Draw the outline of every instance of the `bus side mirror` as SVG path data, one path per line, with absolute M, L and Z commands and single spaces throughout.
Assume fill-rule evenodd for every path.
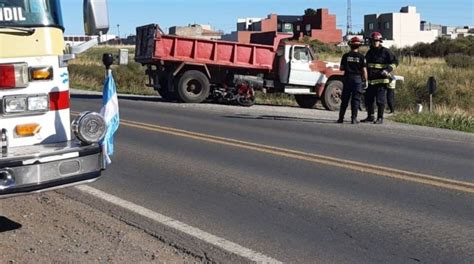
M 99 35 L 106 34 L 109 29 L 109 24 L 108 7 L 107 0 L 84 0 L 83 4 L 84 24 L 84 28 L 86 35 L 92 36 L 95 35 Z

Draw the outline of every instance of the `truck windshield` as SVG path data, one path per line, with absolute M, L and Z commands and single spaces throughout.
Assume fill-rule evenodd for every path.
M 63 25 L 60 2 L 57 0 L 0 0 L 0 27 L 12 26 L 13 27 L 58 27 L 64 30 Z

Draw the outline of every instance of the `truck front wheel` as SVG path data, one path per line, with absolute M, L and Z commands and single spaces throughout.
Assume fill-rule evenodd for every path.
M 326 87 L 324 93 L 322 97 L 322 103 L 324 107 L 328 110 L 333 111 L 339 110 L 341 102 L 341 100 L 343 85 L 342 81 L 338 80 L 330 80 L 326 85 Z
M 210 88 L 209 80 L 206 75 L 199 71 L 191 70 L 184 73 L 180 78 L 178 82 L 178 86 L 177 88 L 179 97 L 183 102 L 188 103 L 201 103 L 209 96 Z
M 309 109 L 314 107 L 317 102 L 318 98 L 318 97 L 311 95 L 295 95 L 295 99 L 298 105 L 302 108 L 307 108 Z

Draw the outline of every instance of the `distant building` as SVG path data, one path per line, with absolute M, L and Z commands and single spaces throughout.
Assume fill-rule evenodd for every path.
M 252 26 L 253 26 L 253 24 L 262 20 L 264 18 L 239 18 L 237 24 L 237 31 L 255 31 Z
M 324 43 L 336 44 L 342 42 L 342 30 L 336 28 L 336 15 L 330 15 L 328 9 L 317 9 L 316 15 L 313 16 L 309 15 L 304 15 L 302 22 L 296 25 L 296 29 L 295 33 L 301 38 L 305 36 L 309 37 L 314 40 L 318 40 Z
M 336 15 L 330 15 L 328 9 L 318 9 L 315 15 L 304 15 L 300 16 L 294 15 L 283 15 L 271 14 L 266 18 L 246 18 L 238 19 L 237 24 L 237 30 L 229 34 L 223 36 L 224 41 L 225 40 L 235 41 L 243 43 L 250 43 L 252 34 L 268 32 L 291 33 L 294 39 L 300 39 L 306 36 L 312 39 L 327 43 L 335 44 L 342 41 L 342 30 L 336 28 Z
M 430 23 L 431 22 L 422 21 L 421 24 L 421 30 L 428 31 L 433 30 L 437 30 L 439 36 L 455 39 L 459 37 L 463 37 L 472 36 L 474 35 L 474 29 L 468 27 L 468 26 L 464 27 L 446 26 L 434 24 Z
M 421 21 L 420 26 L 420 30 L 423 31 L 430 31 L 434 30 L 438 31 L 438 36 L 442 36 L 443 34 L 443 27 L 442 25 L 434 24 L 430 22 L 426 21 Z
M 452 39 L 457 39 L 455 38 L 463 37 L 474 36 L 474 29 L 467 27 L 451 27 L 445 26 L 447 27 L 443 27 L 443 36 L 448 37 Z
M 169 30 L 169 34 L 172 35 L 188 37 L 198 38 L 202 39 L 217 40 L 221 39 L 223 32 L 219 31 L 213 31 L 210 25 L 206 25 L 192 24 L 194 25 L 184 26 L 185 27 L 179 26 L 175 26 L 170 28 Z
M 124 45 L 135 45 L 136 43 L 136 35 L 130 35 L 125 38 L 123 38 L 121 39 L 121 43 Z
M 66 45 L 72 46 L 76 46 L 84 43 L 95 38 L 98 38 L 98 36 L 75 35 L 65 35 L 64 38 Z M 117 35 L 112 35 L 106 34 L 108 35 L 102 35 L 101 38 L 100 42 L 103 43 L 112 41 L 117 39 Z
M 400 47 L 411 46 L 419 42 L 428 43 L 432 43 L 439 35 L 438 29 L 434 29 L 426 31 L 421 30 L 421 18 L 420 14 L 416 12 L 416 7 L 412 6 L 405 7 L 402 7 L 399 13 L 390 13 L 365 15 L 364 20 L 364 27 L 365 37 L 369 37 L 371 33 L 377 31 L 381 33 L 384 39 L 384 46 L 393 46 Z

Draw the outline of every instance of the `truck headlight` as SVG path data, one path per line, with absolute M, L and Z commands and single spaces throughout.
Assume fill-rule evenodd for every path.
M 93 112 L 82 112 L 72 123 L 71 128 L 74 134 L 79 140 L 85 144 L 89 145 L 91 144 L 100 142 L 104 138 L 106 131 L 106 124 L 104 118 L 100 114 Z
M 47 95 L 42 95 L 38 96 L 28 97 L 28 111 L 48 111 L 49 107 L 49 99 Z
M 27 109 L 27 97 L 19 96 L 11 96 L 9 97 L 5 97 L 4 100 L 4 110 L 6 114 L 11 113 L 18 113 L 25 112 Z

